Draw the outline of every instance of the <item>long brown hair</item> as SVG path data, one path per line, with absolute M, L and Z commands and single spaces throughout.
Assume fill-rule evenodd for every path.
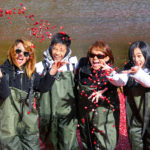
M 109 45 L 104 42 L 99 40 L 100 41 L 96 41 L 96 42 L 92 44 L 87 53 L 87 57 L 89 58 L 89 54 L 93 51 L 92 50 L 100 51 L 102 52 L 107 56 L 109 56 L 110 60 L 109 58 L 109 63 L 113 64 L 114 63 L 114 59 L 111 48 L 110 49 Z
M 33 43 L 28 40 L 22 39 L 17 39 L 11 47 L 8 52 L 8 56 L 7 56 L 10 63 L 15 65 L 19 68 L 20 68 L 17 63 L 16 60 L 15 55 L 16 57 L 15 46 L 16 46 L 20 43 L 22 43 L 26 51 L 28 51 L 30 55 L 29 58 L 30 59 L 26 61 L 28 61 L 25 67 L 26 72 L 28 77 L 31 78 L 32 75 L 35 71 L 36 58 L 35 57 L 35 52 Z

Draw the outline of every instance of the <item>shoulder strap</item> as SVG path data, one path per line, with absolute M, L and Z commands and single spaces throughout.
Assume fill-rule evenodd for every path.
M 73 73 L 75 74 L 76 68 L 75 67 L 75 63 L 71 62 L 69 63 L 72 65 L 73 69 Z M 70 69 L 69 64 L 67 64 L 68 66 L 67 67 L 67 71 L 69 66 L 69 71 Z M 69 59 L 71 58 L 70 56 Z
M 142 138 L 143 138 L 147 129 L 149 121 L 149 117 L 148 112 L 149 114 L 148 109 L 148 94 L 146 91 L 145 95 L 145 99 L 144 110 L 145 111 L 144 114 L 144 119 L 143 123 L 144 121 L 143 125 Z
M 67 68 L 67 72 L 68 70 L 69 72 L 70 68 L 69 64 L 66 64 Z
M 46 63 L 46 60 L 43 60 L 42 63 L 44 68 L 42 72 L 42 75 L 45 75 L 49 69 L 49 67 L 50 65 Z
M 75 64 L 76 63 L 72 63 L 73 68 L 73 72 L 75 75 L 75 69 L 76 71 Z
M 29 104 L 29 110 L 31 113 L 32 107 L 32 101 L 33 93 L 33 89 L 35 76 L 34 73 L 31 78 L 31 85 L 28 96 Z

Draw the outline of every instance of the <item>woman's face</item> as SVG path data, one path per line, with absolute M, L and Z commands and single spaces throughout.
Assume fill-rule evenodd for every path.
M 16 55 L 15 54 L 15 59 L 17 63 L 18 67 L 20 67 L 20 68 L 26 63 L 29 58 L 29 52 L 25 50 L 25 49 L 22 43 L 18 43 L 17 46 L 14 47 Z
M 140 66 L 142 68 L 143 67 L 145 63 L 145 59 L 140 49 L 139 48 L 135 48 L 133 54 L 133 60 L 136 66 Z
M 58 43 L 54 45 L 53 44 L 52 51 L 52 56 L 54 61 L 61 61 L 64 57 L 67 51 L 67 48 L 65 44 Z
M 106 56 L 102 51 L 98 51 L 93 49 L 89 55 L 89 59 L 92 67 L 94 70 L 98 70 L 101 66 L 101 63 L 102 65 L 104 60 L 106 62 L 109 61 L 110 57 L 109 59 L 109 56 Z

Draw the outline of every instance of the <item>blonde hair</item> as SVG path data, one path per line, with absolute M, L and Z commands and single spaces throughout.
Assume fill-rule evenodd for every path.
M 35 51 L 33 43 L 28 40 L 22 39 L 17 39 L 9 50 L 8 52 L 8 56 L 7 56 L 10 63 L 16 65 L 19 69 L 20 67 L 19 68 L 18 64 L 15 57 L 16 56 L 15 47 L 20 43 L 22 43 L 26 51 L 29 52 L 29 60 L 26 61 L 28 61 L 25 67 L 25 71 L 26 71 L 28 77 L 31 78 L 32 75 L 35 71 L 36 58 L 35 57 Z

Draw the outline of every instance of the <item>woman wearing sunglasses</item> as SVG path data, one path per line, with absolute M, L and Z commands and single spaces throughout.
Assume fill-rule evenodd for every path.
M 8 58 L 1 67 L 0 74 L 0 149 L 5 150 L 32 150 L 40 150 L 39 143 L 39 133 L 37 121 L 38 117 L 35 101 L 36 94 L 34 93 L 37 91 L 41 92 L 45 92 L 50 89 L 53 83 L 54 79 L 54 73 L 48 72 L 44 78 L 41 78 L 39 74 L 35 70 L 35 64 L 36 62 L 35 57 L 34 46 L 31 42 L 27 40 L 17 39 L 12 46 L 8 52 Z M 56 64 L 54 67 L 57 68 Z
M 87 58 L 81 58 L 79 63 L 78 84 L 78 89 L 79 95 L 78 106 L 79 126 L 81 138 L 83 145 L 85 149 L 94 150 L 114 150 L 117 142 L 119 125 L 119 101 L 118 97 L 117 90 L 112 84 L 110 84 L 106 77 L 106 72 L 101 69 L 101 65 L 105 62 L 110 65 L 112 65 L 114 61 L 114 57 L 110 48 L 107 44 L 102 41 L 96 41 L 89 49 L 87 53 Z

